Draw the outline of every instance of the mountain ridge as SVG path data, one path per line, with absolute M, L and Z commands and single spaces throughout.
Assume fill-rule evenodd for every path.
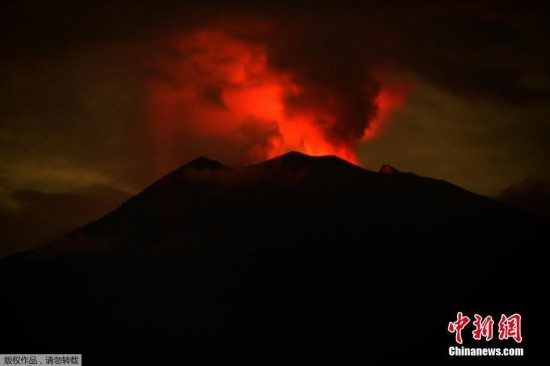
M 124 203 L 116 209 L 81 228 L 76 229 L 65 237 L 49 244 L 50 249 L 62 241 L 65 252 L 68 238 L 96 237 L 103 232 L 117 232 L 116 225 L 108 220 L 118 220 L 122 216 L 132 216 L 139 222 L 139 214 L 146 215 L 150 211 L 159 217 L 163 215 L 174 216 L 181 215 L 179 208 L 192 204 L 194 208 L 201 207 L 203 201 L 215 206 L 212 196 L 218 200 L 238 192 L 239 197 L 247 197 L 246 190 L 255 187 L 252 191 L 260 189 L 264 196 L 277 189 L 281 195 L 303 190 L 307 196 L 309 189 L 326 192 L 340 190 L 336 195 L 348 201 L 350 207 L 359 206 L 349 201 L 354 199 L 342 191 L 349 190 L 357 193 L 357 201 L 375 211 L 388 211 L 382 200 L 387 198 L 389 207 L 395 207 L 398 212 L 400 206 L 407 208 L 411 205 L 441 207 L 468 201 L 486 202 L 485 210 L 506 210 L 512 215 L 519 215 L 517 211 L 489 198 L 473 193 L 446 181 L 423 177 L 410 173 L 385 174 L 370 171 L 334 156 L 310 156 L 297 152 L 291 152 L 263 162 L 242 167 L 229 167 L 216 160 L 200 157 L 192 160 L 164 176 Z M 156 203 L 164 202 L 167 213 L 162 213 Z M 147 226 L 146 222 L 136 226 Z M 470 215 L 468 211 L 461 216 Z M 111 241 L 117 239 L 111 235 Z M 378 218 L 373 219 L 380 224 Z M 442 201 L 443 196 L 448 202 Z M 274 200 L 271 204 L 278 205 Z

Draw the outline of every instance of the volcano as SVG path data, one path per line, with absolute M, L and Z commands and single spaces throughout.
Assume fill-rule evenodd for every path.
M 548 305 L 541 295 L 548 285 L 543 247 L 549 238 L 542 220 L 449 183 L 408 173 L 388 174 L 371 172 L 333 156 L 312 157 L 295 152 L 255 165 L 233 168 L 201 156 L 162 178 L 111 213 L 36 250 L 12 256 L 0 261 L 2 332 L 0 346 L 1 353 L 82 353 L 86 364 L 208 364 L 237 361 L 243 364 L 358 364 L 412 360 L 450 361 L 447 348 L 454 345 L 454 335 L 447 332 L 447 325 L 459 312 L 492 315 L 519 313 L 523 316 L 524 342 L 518 346 L 511 340 L 476 341 L 463 332 L 465 347 L 525 347 L 524 360 L 542 354 L 542 323 Z

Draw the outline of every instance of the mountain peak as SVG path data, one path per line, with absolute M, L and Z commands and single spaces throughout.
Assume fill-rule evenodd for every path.
M 296 151 L 290 151 L 290 152 L 283 154 L 280 156 L 281 158 L 290 159 L 298 159 L 309 158 L 310 156 L 300 152 Z
M 296 151 L 290 151 L 285 154 L 277 156 L 277 157 L 267 160 L 266 162 L 276 162 L 286 164 L 301 164 L 309 160 L 315 159 L 313 158 L 315 157 Z
M 313 163 L 321 163 L 325 164 L 330 161 L 331 162 L 337 162 L 342 163 L 346 165 L 354 165 L 336 156 L 332 155 L 326 155 L 314 156 L 308 155 L 300 152 L 294 151 L 289 152 L 269 160 L 265 162 L 267 163 L 272 162 L 284 165 L 288 165 L 292 166 L 308 164 Z
M 372 173 L 362 168 L 339 157 L 332 155 L 311 156 L 300 152 L 292 151 L 287 153 L 255 165 L 261 167 L 266 167 L 274 171 L 280 171 L 295 172 L 300 171 L 302 175 L 306 171 L 312 173 L 319 174 L 327 179 L 333 179 L 340 180 L 344 174 L 349 174 L 353 175 L 360 170 L 362 175 Z
M 218 161 L 209 159 L 205 157 L 201 156 L 197 158 L 182 166 L 182 168 L 192 168 L 196 170 L 215 170 L 223 168 L 225 168 L 225 166 Z

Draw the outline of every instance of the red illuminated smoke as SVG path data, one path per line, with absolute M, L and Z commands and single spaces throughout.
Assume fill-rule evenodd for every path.
M 379 84 L 358 85 L 366 91 L 347 90 L 346 84 L 338 83 L 336 88 L 320 79 L 318 84 L 309 74 L 306 78 L 300 70 L 278 68 L 271 66 L 269 49 L 264 45 L 240 39 L 218 30 L 199 30 L 173 37 L 170 42 L 173 53 L 160 58 L 159 67 L 163 74 L 151 80 L 149 98 L 152 132 L 158 148 L 166 147 L 169 141 L 185 140 L 190 130 L 196 136 L 212 136 L 246 148 L 248 161 L 258 161 L 277 156 L 292 150 L 312 155 L 335 155 L 357 164 L 356 148 L 361 141 L 374 138 L 379 132 L 390 111 L 402 104 L 405 93 L 404 88 L 385 88 Z

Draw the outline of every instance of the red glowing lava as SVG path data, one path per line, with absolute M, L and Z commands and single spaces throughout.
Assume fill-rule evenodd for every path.
M 191 134 L 199 139 L 203 136 L 214 137 L 246 147 L 247 161 L 258 161 L 277 156 L 290 151 L 297 151 L 311 155 L 335 155 L 357 164 L 356 146 L 363 139 L 371 139 L 377 134 L 389 111 L 402 104 L 402 97 L 394 90 L 381 89 L 375 101 L 377 109 L 365 132 L 354 141 L 337 141 L 326 132 L 327 127 L 338 123 L 338 106 L 333 107 L 329 100 L 324 105 L 309 105 L 303 108 L 287 108 L 286 101 L 305 92 L 303 87 L 296 82 L 292 72 L 275 71 L 269 66 L 267 49 L 262 45 L 241 40 L 217 30 L 201 30 L 173 38 L 170 42 L 173 53 L 162 57 L 159 63 L 162 74 L 151 81 L 149 102 L 153 136 L 158 147 L 164 149 Z

